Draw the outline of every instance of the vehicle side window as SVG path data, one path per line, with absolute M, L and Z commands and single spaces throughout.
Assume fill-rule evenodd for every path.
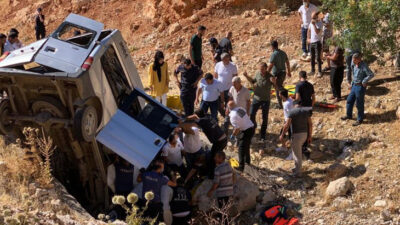
M 111 45 L 104 54 L 101 58 L 101 63 L 105 74 L 112 91 L 114 98 L 119 106 L 121 101 L 124 96 L 131 91 L 131 89 L 120 61 L 113 46 Z

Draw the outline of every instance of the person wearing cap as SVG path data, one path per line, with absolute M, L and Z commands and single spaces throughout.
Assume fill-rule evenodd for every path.
M 262 113 L 262 123 L 260 131 L 260 140 L 263 141 L 266 139 L 266 134 L 268 123 L 268 118 L 270 103 L 270 98 L 271 88 L 273 84 L 272 81 L 272 76 L 267 70 L 268 66 L 266 62 L 262 62 L 259 66 L 259 70 L 256 74 L 254 79 L 248 76 L 247 71 L 243 74 L 249 82 L 253 84 L 254 92 L 250 109 L 250 117 L 253 123 L 255 128 L 257 128 L 256 117 L 257 112 L 261 107 Z
M 273 79 L 272 79 L 274 86 L 277 91 L 283 88 L 283 84 L 286 78 L 286 75 L 291 78 L 291 72 L 290 63 L 287 54 L 279 48 L 278 43 L 275 39 L 274 41 L 271 41 L 271 49 L 273 53 L 271 54 L 270 59 L 270 63 L 268 67 L 267 71 L 273 75 Z M 276 96 L 280 109 L 284 108 L 283 107 L 282 105 L 282 101 L 280 98 L 278 94 Z
M 222 51 L 227 53 L 231 56 L 233 55 L 232 38 L 232 32 L 230 31 L 228 32 L 227 33 L 226 37 L 225 37 L 221 39 L 219 45 L 222 49 Z
M 217 117 L 218 113 L 219 104 L 223 105 L 225 103 L 218 100 L 220 99 L 224 100 L 222 85 L 219 81 L 214 78 L 212 74 L 208 73 L 207 73 L 200 83 L 200 87 L 197 91 L 195 104 L 197 105 L 198 104 L 200 99 L 200 95 L 202 94 L 202 98 L 200 108 L 206 113 L 207 113 L 209 108 L 211 112 L 211 117 L 218 121 Z
M 292 152 L 295 163 L 295 168 L 292 169 L 293 175 L 297 176 L 301 176 L 302 172 L 302 146 L 306 141 L 310 145 L 312 138 L 312 122 L 311 118 L 312 112 L 312 107 L 301 107 L 298 100 L 293 102 L 294 108 L 289 111 L 288 115 L 288 119 L 285 124 L 282 132 L 279 139 L 283 144 L 284 140 L 284 136 L 291 126 L 292 135 L 292 139 L 291 144 Z
M 317 11 L 312 14 L 312 20 L 309 26 L 308 33 L 308 43 L 310 44 L 311 54 L 311 74 L 314 75 L 315 73 L 315 60 L 317 61 L 318 67 L 318 78 L 322 77 L 322 60 L 321 56 L 322 52 L 322 42 L 321 44 L 322 36 L 322 32 L 323 24 L 320 20 L 319 17 L 320 13 L 321 12 Z
M 318 10 L 316 6 L 315 5 L 310 3 L 310 0 L 303 0 L 303 5 L 299 8 L 298 12 L 300 16 L 301 20 L 301 36 L 302 44 L 303 58 L 305 58 L 310 55 L 310 48 L 307 42 L 307 35 L 309 24 L 311 23 L 312 17 L 312 13 L 313 13 Z
M 211 49 L 212 57 L 214 61 L 214 63 L 217 63 L 221 61 L 221 55 L 223 52 L 222 47 L 220 47 L 216 38 L 213 37 L 209 39 L 209 42 L 211 46 Z
M 352 126 L 357 126 L 361 125 L 364 119 L 364 105 L 365 101 L 364 101 L 366 89 L 368 81 L 374 77 L 374 73 L 370 69 L 367 64 L 363 61 L 360 53 L 355 53 L 352 57 L 352 62 L 351 69 L 354 77 L 349 76 L 347 79 L 351 87 L 351 91 L 347 99 L 346 108 L 346 115 L 340 119 L 344 120 L 348 120 L 352 119 L 352 115 L 353 109 L 355 102 L 358 112 L 357 121 Z
M 35 22 L 35 26 L 36 40 L 39 40 L 45 38 L 46 34 L 45 25 L 44 23 L 45 17 L 42 12 L 42 8 L 38 8 L 36 12 Z
M 194 112 L 194 105 L 196 97 L 196 93 L 198 84 L 202 77 L 203 72 L 197 65 L 193 65 L 191 59 L 185 59 L 182 64 L 178 66 L 178 68 L 174 71 L 174 75 L 177 85 L 180 90 L 180 97 L 184 110 L 186 116 L 192 115 Z M 177 78 L 179 73 L 181 75 L 181 79 Z
M 196 34 L 193 35 L 190 41 L 189 52 L 190 58 L 193 64 L 199 66 L 197 67 L 202 68 L 203 61 L 202 48 L 202 37 L 204 36 L 206 29 L 207 28 L 203 26 L 199 26 Z
M 233 141 L 236 139 L 238 140 L 238 144 L 239 164 L 238 170 L 244 171 L 245 163 L 250 164 L 250 148 L 251 140 L 254 134 L 254 125 L 247 113 L 245 109 L 236 105 L 234 101 L 229 101 L 227 105 L 229 112 L 229 118 L 231 123 L 233 127 L 233 132 L 231 136 L 231 140 Z
M 230 56 L 228 53 L 224 53 L 221 55 L 222 61 L 216 64 L 215 67 L 215 78 L 222 83 L 222 89 L 224 98 L 219 100 L 222 102 L 227 103 L 229 99 L 229 91 L 232 86 L 232 81 L 233 77 L 237 76 L 238 74 L 237 66 L 233 63 L 230 60 Z M 226 108 L 226 104 L 223 108 L 221 104 L 221 106 L 219 112 L 224 117 L 226 116 L 224 108 Z M 225 132 L 227 133 L 227 127 L 223 127 L 225 128 Z
M 0 57 L 3 55 L 4 51 L 4 46 L 7 40 L 7 36 L 5 34 L 1 33 L 0 34 Z

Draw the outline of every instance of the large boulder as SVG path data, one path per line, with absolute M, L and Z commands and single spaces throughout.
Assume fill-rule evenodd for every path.
M 344 177 L 331 182 L 330 182 L 327 188 L 325 193 L 325 197 L 328 199 L 333 199 L 339 196 L 344 196 L 348 194 L 353 188 L 354 186 L 352 182 L 346 177 Z
M 239 212 L 249 210 L 256 206 L 256 199 L 260 192 L 257 186 L 241 176 L 237 175 L 234 197 L 233 196 L 234 206 Z M 212 198 L 207 197 L 207 194 L 212 185 L 212 180 L 204 180 L 199 186 L 196 190 L 193 196 L 194 200 L 197 202 L 199 209 L 203 211 L 207 211 L 211 209 L 216 199 L 214 195 Z

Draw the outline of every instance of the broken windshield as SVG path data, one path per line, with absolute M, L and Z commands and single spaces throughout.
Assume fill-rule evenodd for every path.
M 54 33 L 52 37 L 62 41 L 68 42 L 83 48 L 88 48 L 90 44 L 93 40 L 97 33 L 93 31 L 83 27 L 78 26 L 74 24 L 66 23 L 65 23 L 59 27 Z

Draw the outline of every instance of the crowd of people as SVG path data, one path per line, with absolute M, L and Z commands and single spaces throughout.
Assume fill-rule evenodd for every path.
M 190 39 L 187 59 L 183 58 L 173 73 L 175 83 L 180 92 L 180 98 L 183 108 L 183 115 L 179 125 L 170 136 L 162 150 L 147 169 L 136 168 L 120 157 L 116 157 L 115 162 L 107 168 L 107 183 L 113 194 L 126 196 L 133 191 L 140 197 L 139 206 L 145 206 L 145 193 L 151 191 L 155 196 L 149 203 L 145 215 L 170 224 L 188 224 L 192 214 L 190 208 L 192 204 L 190 191 L 205 179 L 211 179 L 213 184 L 207 193 L 208 197 L 216 197 L 221 208 L 234 195 L 234 187 L 236 180 L 236 171 L 244 171 L 246 164 L 251 164 L 250 147 L 255 135 L 260 143 L 267 141 L 268 117 L 271 104 L 272 88 L 274 88 L 278 107 L 281 111 L 284 120 L 278 141 L 282 144 L 276 151 L 287 151 L 288 138 L 290 139 L 291 153 L 288 158 L 294 160 L 293 176 L 302 176 L 302 155 L 307 153 L 308 146 L 312 140 L 312 114 L 316 101 L 314 86 L 306 80 L 309 75 L 316 75 L 316 63 L 318 71 L 317 77 L 322 77 L 324 72 L 330 71 L 330 80 L 332 92 L 331 100 L 335 103 L 342 100 L 342 84 L 347 67 L 347 81 L 351 90 L 347 99 L 345 120 L 352 120 L 354 103 L 358 111 L 357 121 L 352 125 L 359 126 L 364 122 L 364 98 L 368 82 L 374 75 L 363 60 L 360 48 L 353 46 L 345 51 L 343 46 L 336 46 L 331 53 L 329 49 L 333 35 L 333 28 L 327 12 L 322 13 L 308 0 L 303 0 L 303 4 L 298 10 L 301 20 L 301 42 L 304 60 L 310 60 L 310 72 L 300 71 L 298 75 L 299 81 L 296 85 L 294 96 L 289 96 L 289 92 L 284 87 L 286 77 L 292 76 L 289 57 L 276 40 L 270 42 L 271 55 L 269 61 L 260 63 L 254 76 L 244 71 L 240 71 L 251 87 L 244 87 L 238 68 L 232 60 L 234 55 L 232 31 L 219 41 L 214 37 L 209 39 L 210 57 L 203 53 L 203 39 L 207 30 L 205 26 L 199 26 L 196 33 Z M 154 56 L 154 61 L 148 66 L 149 86 L 151 94 L 160 102 L 166 106 L 170 80 L 170 68 L 162 51 L 157 51 Z M 0 48 L 1 54 L 15 50 L 23 46 L 18 37 L 20 32 L 14 28 L 6 35 L 0 33 Z M 233 170 L 224 152 L 229 140 L 238 147 L 239 166 Z M 45 37 L 46 33 L 44 22 L 45 18 L 40 7 L 34 20 L 37 40 Z M 111 218 L 122 218 L 126 216 L 124 210 L 115 206 L 110 212 Z M 203 73 L 202 67 L 206 59 L 214 62 L 214 71 L 210 73 Z M 211 148 L 207 147 L 201 139 L 201 131 L 211 144 Z M 261 126 L 258 126 L 257 114 L 261 108 Z M 327 67 L 322 69 L 323 58 L 327 63 Z

